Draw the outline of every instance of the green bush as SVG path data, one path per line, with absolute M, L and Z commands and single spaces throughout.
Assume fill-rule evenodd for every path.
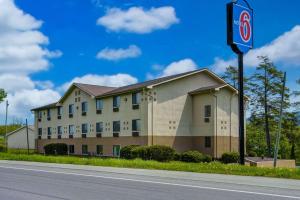
M 208 162 L 206 163 L 212 162 L 212 156 L 208 155 L 204 155 L 203 162 Z
M 147 148 L 148 151 L 147 152 L 151 160 L 162 161 L 160 162 L 170 161 L 174 159 L 175 151 L 174 149 L 168 146 L 159 145 L 155 145 Z
M 174 160 L 177 161 L 181 161 L 181 154 L 176 152 L 174 155 Z
M 140 158 L 144 160 L 150 160 L 149 151 L 149 147 L 145 146 L 138 146 L 132 149 L 132 154 L 133 158 Z
M 4 145 L 0 145 L 0 152 L 5 152 L 6 150 L 5 146 Z
M 44 150 L 46 155 L 67 155 L 68 153 L 68 148 L 67 144 L 61 143 L 52 143 L 54 144 L 49 144 L 44 146 Z
M 203 154 L 199 153 L 201 152 L 195 151 L 187 151 L 183 153 L 182 152 L 181 159 L 184 162 L 192 162 L 196 163 L 203 162 L 204 158 Z
M 247 153 L 249 157 L 257 157 L 257 153 L 253 151 L 250 151 Z
M 222 162 L 226 164 L 229 163 L 238 163 L 239 159 L 239 153 L 235 152 L 226 152 L 228 153 L 223 153 L 221 159 Z
M 129 145 L 127 146 L 126 146 L 122 148 L 121 147 L 120 153 L 120 157 L 126 159 L 132 159 L 136 158 L 133 154 L 133 149 L 137 147 L 139 145 Z

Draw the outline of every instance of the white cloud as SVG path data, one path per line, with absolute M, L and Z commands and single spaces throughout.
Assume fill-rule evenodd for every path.
M 48 58 L 52 58 L 54 57 L 61 56 L 61 51 L 55 51 L 53 52 L 45 48 L 45 47 L 49 42 L 48 38 L 42 33 L 38 29 L 42 26 L 42 21 L 36 19 L 32 16 L 24 12 L 16 6 L 13 0 L 0 0 L 0 73 L 28 74 L 42 70 L 46 70 L 49 66 L 49 62 Z
M 300 66 L 300 25 L 296 25 L 294 28 L 287 32 L 286 32 L 268 44 L 256 49 L 250 51 L 245 55 L 244 62 L 246 66 L 252 67 L 256 67 L 259 63 L 258 56 L 268 56 L 273 62 L 278 63 L 284 65 L 296 66 Z M 228 65 L 229 64 L 233 65 L 237 65 L 236 59 L 224 60 L 219 58 L 215 58 L 215 62 L 212 66 L 215 71 L 219 72 L 223 72 Z
M 107 30 L 116 32 L 123 31 L 141 34 L 149 33 L 155 30 L 162 29 L 167 29 L 173 24 L 179 23 L 179 19 L 176 17 L 176 13 L 174 8 L 170 6 L 164 6 L 166 7 L 153 8 L 146 10 L 141 7 L 132 7 L 127 10 L 122 10 L 118 8 L 112 8 L 107 11 L 105 16 L 101 17 L 97 20 L 97 24 L 106 27 Z
M 103 59 L 115 61 L 128 58 L 134 58 L 140 56 L 142 52 L 141 52 L 140 48 L 135 45 L 131 45 L 126 49 L 121 49 L 123 48 L 116 49 L 106 48 L 102 50 L 97 54 L 96 58 L 101 59 Z
M 76 77 L 69 82 L 66 83 L 59 87 L 58 89 L 63 92 L 67 90 L 73 82 L 79 83 L 92 84 L 104 86 L 118 87 L 136 83 L 138 82 L 137 78 L 134 77 L 128 74 L 124 74 L 118 73 L 120 74 L 110 75 L 104 75 L 88 74 L 81 77 Z
M 188 58 L 177 61 L 175 61 L 164 67 L 161 65 L 157 65 L 157 64 L 152 67 L 155 71 L 162 71 L 155 75 L 150 73 L 147 73 L 146 76 L 147 79 L 151 79 L 173 75 L 190 71 L 195 70 L 197 69 L 197 65 L 192 59 Z
M 5 89 L 6 92 L 11 93 L 15 92 L 17 91 L 34 89 L 35 85 L 31 79 L 27 76 L 18 75 L 10 74 L 1 74 L 0 77 L 0 87 L 4 89 Z

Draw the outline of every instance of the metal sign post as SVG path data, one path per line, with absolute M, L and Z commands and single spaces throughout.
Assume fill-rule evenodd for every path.
M 239 92 L 239 144 L 240 160 L 240 164 L 245 164 L 245 144 L 244 123 L 245 119 L 244 110 L 244 95 L 243 78 L 244 80 L 243 71 L 243 55 L 253 48 L 253 10 L 249 4 L 246 0 L 237 0 L 227 4 L 227 44 L 231 46 L 232 50 L 238 55 L 238 60 L 239 88 L 238 86 Z

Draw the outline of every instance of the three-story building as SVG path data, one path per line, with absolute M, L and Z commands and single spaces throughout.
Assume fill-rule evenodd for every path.
M 121 148 L 128 145 L 168 145 L 180 152 L 188 150 L 197 150 L 215 157 L 219 157 L 225 152 L 238 151 L 238 91 L 216 75 L 207 69 L 201 69 L 180 74 L 161 78 L 118 88 L 76 83 L 73 83 L 59 101 L 52 104 L 33 109 L 35 116 L 36 139 L 38 151 L 42 153 L 46 144 L 53 143 L 66 143 L 69 147 L 69 153 L 81 155 L 88 154 L 97 155 L 118 156 Z

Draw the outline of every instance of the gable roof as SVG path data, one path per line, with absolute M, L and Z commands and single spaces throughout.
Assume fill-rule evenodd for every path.
M 27 127 L 25 126 L 23 126 L 13 131 L 6 134 L 6 138 L 7 137 L 15 133 L 16 133 L 21 130 Z M 30 130 L 34 132 L 34 126 L 29 125 L 28 128 L 28 130 Z
M 42 106 L 31 109 L 31 111 L 41 110 L 44 109 L 53 108 L 57 107 L 56 104 L 57 106 L 57 102 L 53 103 Z
M 204 87 L 199 88 L 188 93 L 192 95 L 202 93 L 202 92 L 213 91 L 223 88 L 227 87 L 228 88 L 234 92 L 238 92 L 238 90 L 229 84 L 217 84 L 215 85 Z
M 115 89 L 97 96 L 95 97 L 104 97 L 122 94 L 127 92 L 141 90 L 142 88 L 149 87 L 149 88 L 155 86 L 162 84 L 181 78 L 192 75 L 198 73 L 202 72 L 206 72 L 210 75 L 216 79 L 218 79 L 221 83 L 225 84 L 226 82 L 222 79 L 212 72 L 205 68 L 201 69 L 200 69 L 187 72 L 169 76 L 159 78 L 143 82 L 130 85 L 121 87 Z

